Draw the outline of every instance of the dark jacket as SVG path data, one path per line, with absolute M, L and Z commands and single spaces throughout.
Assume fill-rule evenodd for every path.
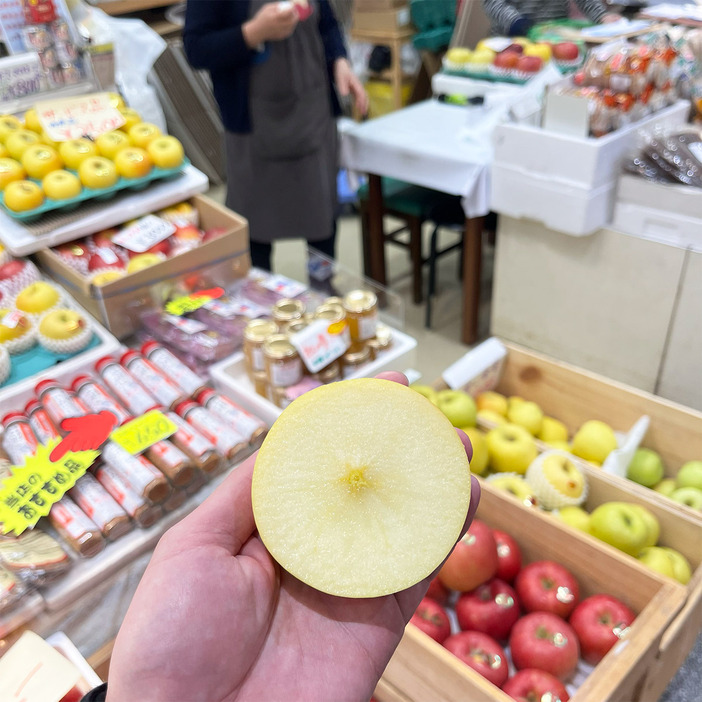
M 261 58 L 259 52 L 249 49 L 243 37 L 242 26 L 249 18 L 250 0 L 188 0 L 186 8 L 186 16 L 183 37 L 185 51 L 190 63 L 195 69 L 208 69 L 212 81 L 215 98 L 219 106 L 224 125 L 227 130 L 238 133 L 251 132 L 248 100 L 250 68 L 254 61 Z M 333 65 L 336 59 L 347 56 L 344 41 L 338 24 L 328 0 L 319 0 L 319 29 L 324 47 L 328 73 L 330 93 L 335 115 L 341 112 L 333 85 Z

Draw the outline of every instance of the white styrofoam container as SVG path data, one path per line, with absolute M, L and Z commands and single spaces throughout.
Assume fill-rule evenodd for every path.
M 243 352 L 238 352 L 209 368 L 210 376 L 216 389 L 231 398 L 245 409 L 255 414 L 271 426 L 280 414 L 282 410 L 267 399 L 258 394 L 246 373 Z M 416 344 L 416 339 L 392 328 L 393 344 L 390 349 L 373 361 L 365 365 L 349 377 L 351 378 L 372 377 L 383 371 L 394 370 L 402 371 L 414 364 Z
M 654 183 L 632 175 L 624 174 L 620 178 L 615 201 L 612 227 L 623 233 L 679 247 L 702 251 L 702 189 L 683 185 Z
M 611 181 L 592 189 L 562 182 L 528 172 L 518 167 L 495 163 L 492 168 L 491 187 L 491 209 L 498 213 L 518 218 L 531 219 L 541 222 L 550 229 L 574 236 L 587 236 L 611 221 L 617 182 Z
M 596 188 L 616 179 L 623 158 L 629 149 L 635 146 L 638 130 L 651 128 L 655 125 L 669 128 L 686 122 L 690 108 L 689 101 L 682 100 L 644 119 L 599 138 L 579 138 L 524 124 L 503 124 L 496 128 L 494 138 L 494 164 L 521 169 L 528 174 L 556 180 L 562 183 L 585 188 Z

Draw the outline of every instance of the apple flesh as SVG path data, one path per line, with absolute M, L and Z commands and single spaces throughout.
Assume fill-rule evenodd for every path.
M 456 431 L 438 409 L 407 387 L 382 379 L 353 379 L 318 387 L 299 397 L 284 410 L 266 437 L 256 459 L 252 483 L 252 510 L 260 537 L 274 559 L 292 575 L 318 590 L 334 595 L 359 598 L 374 597 L 398 592 L 428 577 L 441 564 L 461 534 L 470 500 L 470 472 L 465 448 Z

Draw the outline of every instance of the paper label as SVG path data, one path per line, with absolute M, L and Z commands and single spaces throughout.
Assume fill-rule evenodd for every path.
M 94 138 L 103 133 L 114 130 L 125 124 L 125 117 L 111 104 L 108 93 L 94 93 L 88 95 L 58 100 L 41 101 L 36 104 L 37 116 L 46 134 L 51 140 L 60 142 L 83 137 L 89 137 Z
M 206 306 L 224 295 L 224 289 L 220 287 L 207 290 L 200 291 L 169 301 L 165 307 L 166 312 L 175 316 L 182 316 Z
M 301 283 L 281 275 L 270 275 L 260 282 L 261 286 L 286 298 L 292 298 L 296 297 L 307 290 L 307 287 Z
M 114 243 L 136 253 L 143 253 L 175 233 L 176 227 L 171 223 L 155 215 L 147 215 L 128 227 L 125 228 L 112 238 Z
M 38 55 L 34 53 L 27 53 L 13 57 L 5 57 L 0 64 L 0 102 L 4 103 L 13 100 L 19 99 L 39 92 L 45 88 L 45 79 Z
M 195 320 L 188 319 L 170 314 L 164 315 L 165 320 L 177 328 L 184 333 L 190 335 L 196 334 L 207 330 L 207 326 L 204 324 Z
M 497 339 L 493 337 L 471 350 L 442 373 L 442 378 L 451 389 L 464 389 L 472 395 L 476 395 L 483 391 L 495 388 L 499 381 L 503 362 L 507 352 L 503 344 Z
M 35 525 L 40 518 L 48 514 L 53 504 L 59 501 L 96 460 L 100 452 L 95 450 L 68 452 L 55 462 L 50 459 L 51 452 L 62 440 L 58 438 L 45 445 L 39 445 L 35 454 L 27 458 L 23 466 L 13 467 L 11 476 L 5 480 L 0 488 L 0 521 L 3 533 L 13 532 L 18 535 Z
M 234 316 L 243 316 L 252 319 L 267 315 L 270 309 L 249 300 L 228 298 L 225 300 L 214 300 L 207 302 L 204 306 L 209 312 L 225 318 L 230 318 Z
M 3 316 L 1 324 L 7 328 L 13 329 L 17 327 L 18 323 L 22 320 L 24 316 L 22 312 L 18 310 L 14 309 Z
M 350 345 L 350 333 L 346 322 L 330 324 L 325 320 L 316 320 L 302 330 L 294 334 L 290 338 L 291 343 L 295 347 L 308 370 L 312 373 L 316 373 L 333 361 L 341 357 L 348 349 Z
M 133 420 L 115 430 L 110 439 L 132 455 L 139 454 L 156 443 L 169 437 L 177 431 L 177 427 L 168 417 L 158 410 L 153 410 Z

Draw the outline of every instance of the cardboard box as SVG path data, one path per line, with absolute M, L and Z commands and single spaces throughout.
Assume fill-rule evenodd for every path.
M 224 234 L 187 252 L 98 288 L 90 284 L 89 280 L 69 266 L 50 248 L 36 253 L 42 267 L 71 292 L 78 302 L 99 319 L 119 338 L 124 338 L 134 332 L 137 326 L 130 312 L 149 301 L 158 291 L 157 285 L 165 281 L 171 283 L 178 277 L 196 274 L 206 274 L 213 284 L 225 285 L 245 275 L 250 267 L 248 232 L 248 223 L 244 218 L 203 195 L 196 195 L 190 200 L 199 212 L 201 229 L 220 227 L 226 230 Z
M 353 29 L 358 31 L 383 32 L 391 32 L 405 28 L 410 25 L 411 20 L 409 7 L 402 7 L 402 8 L 390 10 L 366 12 L 355 11 L 353 15 Z

